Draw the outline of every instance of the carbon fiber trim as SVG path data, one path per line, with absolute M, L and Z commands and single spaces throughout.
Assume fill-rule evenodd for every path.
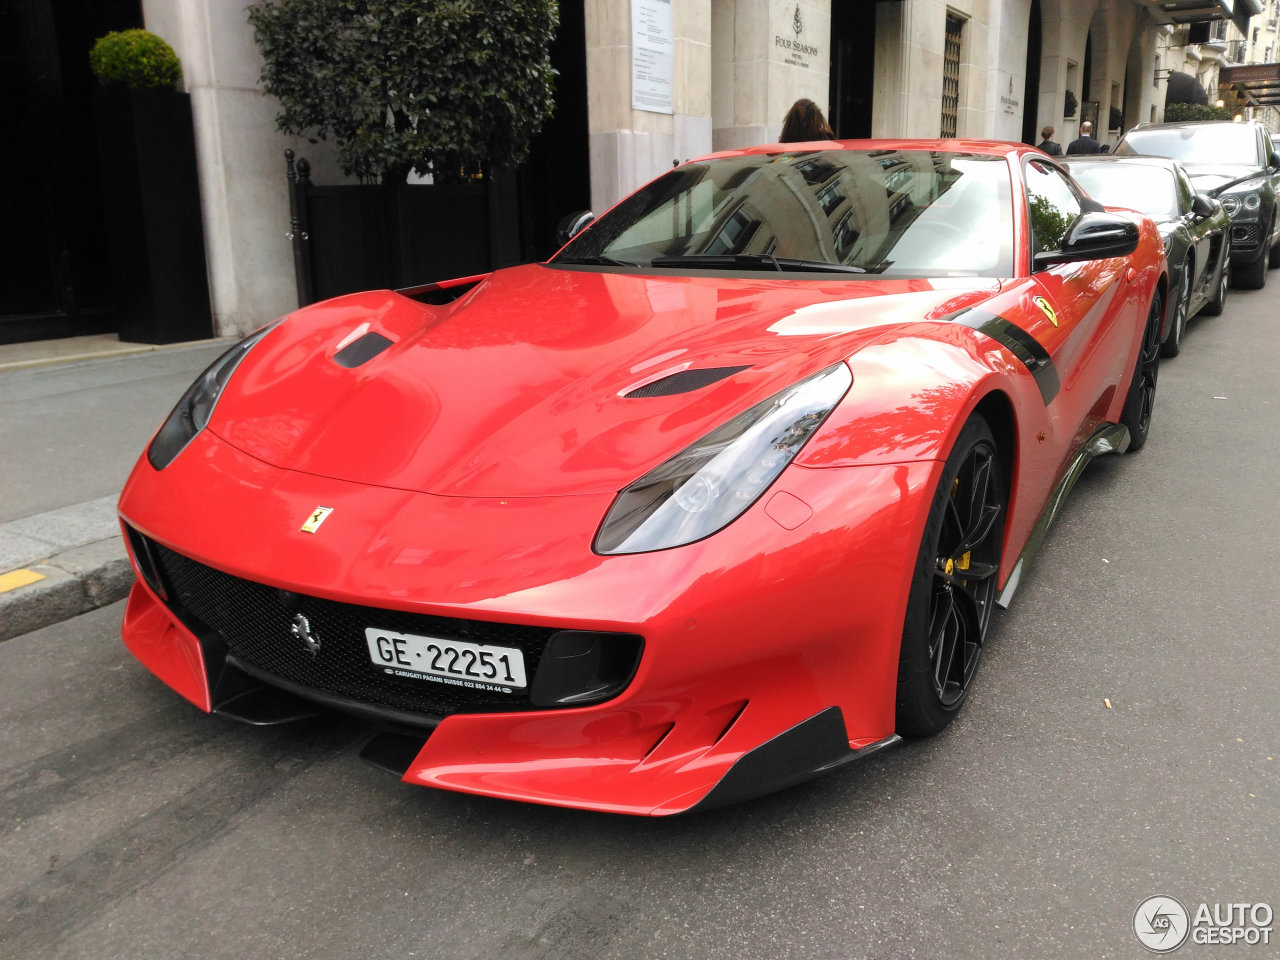
M 629 399 L 663 397 L 692 392 L 717 382 L 743 370 L 748 369 L 749 365 L 738 365 L 722 367 L 693 369 L 683 371 L 667 376 L 638 388 L 625 395 Z

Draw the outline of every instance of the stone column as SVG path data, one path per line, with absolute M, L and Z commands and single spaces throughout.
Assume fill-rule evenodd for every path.
M 712 24 L 713 46 L 712 85 L 713 148 L 721 150 L 777 141 L 785 113 L 798 98 L 812 99 L 825 113 L 829 114 L 831 0 L 712 0 Z
M 328 150 L 278 133 L 274 119 L 280 105 L 263 94 L 257 80 L 263 63 L 247 21 L 248 0 L 143 0 L 146 27 L 171 43 L 183 64 L 185 88 L 191 95 L 212 306 L 216 332 L 221 335 L 245 333 L 297 306 L 291 246 L 286 237 L 290 217 L 282 151 L 289 147 L 308 157 L 319 174 L 335 168 Z
M 711 151 L 711 0 L 679 0 L 673 3 L 673 53 L 672 114 L 633 109 L 632 102 L 632 34 L 631 3 L 620 0 L 587 0 L 585 7 L 589 139 L 592 207 L 598 214 L 641 185 L 671 168 L 674 163 Z

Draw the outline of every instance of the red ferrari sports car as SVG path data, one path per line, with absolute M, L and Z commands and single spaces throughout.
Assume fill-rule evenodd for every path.
M 655 816 L 711 807 L 785 786 L 946 726 L 971 690 L 994 605 L 1005 604 L 1060 502 L 1090 457 L 1141 446 L 1151 422 L 1167 281 L 1164 253 L 1153 222 L 1135 212 L 1103 210 L 1052 160 L 1024 145 L 941 139 L 772 145 L 712 155 L 670 170 L 588 225 L 549 261 L 414 289 L 357 293 L 304 308 L 246 338 L 200 375 L 150 442 L 120 497 L 121 521 L 138 575 L 122 626 L 126 645 L 154 674 L 200 708 L 258 723 L 292 720 L 329 706 L 374 720 L 363 755 L 411 783 L 541 803 Z

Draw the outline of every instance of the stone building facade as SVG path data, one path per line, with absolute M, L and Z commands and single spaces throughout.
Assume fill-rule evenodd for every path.
M 1082 117 L 1096 116 L 1095 132 L 1105 143 L 1117 140 L 1123 125 L 1161 119 L 1173 24 L 1161 0 L 655 0 L 584 0 L 587 119 L 592 208 L 600 210 L 681 160 L 717 150 L 776 140 L 786 109 L 803 96 L 828 109 L 838 136 L 990 138 L 1037 141 L 1040 128 L 1051 124 L 1060 143 L 1075 138 Z M 193 99 L 215 327 L 222 333 L 243 332 L 296 305 L 281 154 L 290 141 L 275 131 L 276 106 L 258 88 L 260 61 L 244 14 L 249 0 L 142 0 L 146 25 L 172 43 L 184 62 L 187 87 Z M 318 181 L 337 180 L 337 171 L 309 146 Z M 1206 16 L 1228 17 L 1224 0 L 1202 0 Z M 1263 9 L 1263 0 L 1233 0 L 1237 13 Z M 1270 17 L 1277 0 L 1264 0 Z

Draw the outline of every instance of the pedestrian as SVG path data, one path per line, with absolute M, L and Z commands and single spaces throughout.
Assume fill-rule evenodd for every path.
M 811 100 L 803 98 L 796 101 L 788 111 L 784 118 L 779 142 L 802 142 L 834 139 L 835 135 L 817 104 Z
M 1062 148 L 1060 144 L 1052 140 L 1055 129 L 1052 125 L 1047 125 L 1041 130 L 1042 140 L 1038 145 L 1038 149 L 1051 156 L 1057 156 L 1062 155 Z
M 1101 144 L 1091 136 L 1092 126 L 1091 121 L 1083 121 L 1080 125 L 1080 136 L 1069 144 L 1066 150 L 1067 155 L 1080 154 L 1096 154 L 1101 152 Z

